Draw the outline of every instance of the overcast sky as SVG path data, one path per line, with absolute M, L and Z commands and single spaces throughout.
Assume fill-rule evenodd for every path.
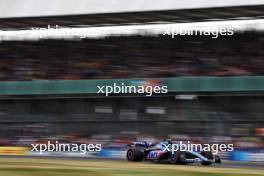
M 178 9 L 196 8 L 207 7 L 235 6 L 238 5 L 253 5 L 260 4 L 264 5 L 264 0 L 0 0 L 0 18 L 15 17 L 40 16 L 60 15 L 77 14 L 105 13 L 110 12 L 120 12 L 143 11 L 157 10 Z

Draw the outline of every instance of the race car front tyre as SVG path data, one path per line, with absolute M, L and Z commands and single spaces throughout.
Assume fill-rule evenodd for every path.
M 143 152 L 141 150 L 135 149 L 129 149 L 127 152 L 127 160 L 130 161 L 142 161 L 144 158 Z
M 222 162 L 220 157 L 217 155 L 215 157 L 215 163 L 221 164 L 220 163 Z
M 204 161 L 200 164 L 207 166 L 211 165 L 213 163 L 209 161 Z
M 207 159 L 212 160 L 213 159 L 213 155 L 211 151 L 204 151 L 200 153 L 202 154 L 201 155 L 207 158 Z

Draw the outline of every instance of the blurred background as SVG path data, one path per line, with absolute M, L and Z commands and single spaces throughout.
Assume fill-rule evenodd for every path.
M 105 2 L 85 1 L 44 1 L 38 4 L 34 1 L 0 0 L 0 142 L 0 155 L 17 155 L 34 156 L 39 154 L 30 152 L 28 148 L 33 143 L 47 143 L 47 141 L 57 141 L 71 143 L 103 143 L 101 152 L 89 153 L 85 156 L 74 152 L 56 153 L 43 153 L 47 156 L 102 158 L 124 158 L 128 143 L 138 140 L 154 142 L 169 138 L 175 140 L 191 141 L 195 143 L 233 143 L 235 148 L 234 152 L 219 152 L 225 160 L 253 162 L 264 162 L 264 154 L 264 34 L 263 21 L 264 3 L 260 1 L 242 2 L 227 1 L 217 2 L 204 0 L 184 2 L 167 0 L 157 3 L 146 0 L 129 2 L 129 8 L 126 1 L 109 0 Z M 233 36 L 220 36 L 216 38 L 209 36 L 166 36 L 152 32 L 152 27 L 158 24 L 181 24 L 187 28 L 189 24 L 198 25 L 204 22 L 210 27 L 223 24 L 227 21 L 232 21 L 227 27 L 236 29 Z M 98 85 L 113 85 L 114 82 L 123 82 L 132 85 L 168 85 L 168 94 L 149 97 L 137 95 L 114 95 L 107 97 L 96 94 Z M 96 28 L 99 32 L 98 36 L 81 39 L 76 36 L 51 36 L 44 38 L 30 37 L 22 32 L 36 27 L 47 28 L 48 25 L 83 29 Z M 117 28 L 117 33 L 100 36 L 100 30 L 107 26 L 110 32 L 112 27 L 136 27 L 140 25 L 152 25 L 147 30 L 140 30 L 130 35 L 124 35 L 124 31 Z M 246 28 L 233 25 L 238 21 L 242 24 L 247 21 Z

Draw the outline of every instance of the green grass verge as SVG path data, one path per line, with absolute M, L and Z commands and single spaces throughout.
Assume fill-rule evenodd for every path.
M 134 163 L 123 161 L 94 161 L 74 160 L 52 159 L 36 159 L 14 158 L 0 158 L 0 176 L 173 176 L 177 175 L 182 176 L 257 176 L 264 175 L 263 170 L 247 169 L 223 168 L 206 167 L 198 166 L 192 166 L 188 165 L 184 166 L 172 165 L 159 164 L 143 163 Z

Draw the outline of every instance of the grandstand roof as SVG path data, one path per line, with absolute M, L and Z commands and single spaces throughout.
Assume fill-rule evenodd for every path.
M 140 24 L 170 23 L 180 23 L 191 22 L 227 20 L 264 18 L 263 11 L 264 13 L 264 5 L 260 5 L 256 6 L 245 6 L 225 7 L 194 9 L 173 10 L 157 11 L 130 12 L 120 13 L 87 14 L 85 15 L 66 15 L 60 16 L 38 17 L 7 18 L 0 19 L 0 30 L 24 29 L 28 29 L 32 27 L 46 27 L 49 25 L 56 25 L 68 27 L 100 26 L 104 26 Z

